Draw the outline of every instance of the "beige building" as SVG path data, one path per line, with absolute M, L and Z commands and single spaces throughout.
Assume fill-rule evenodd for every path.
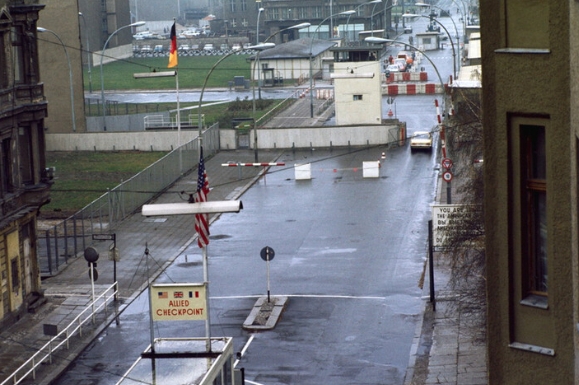
M 579 3 L 574 1 L 489 0 L 480 2 L 482 62 L 485 188 L 485 219 L 487 274 L 489 385 L 526 384 L 579 384 L 579 176 L 579 112 L 575 103 L 579 100 L 577 61 L 579 50 Z
M 87 73 L 86 80 L 88 92 L 100 92 L 101 88 L 99 66 L 100 62 L 93 60 L 100 55 L 89 55 L 94 52 L 100 52 L 113 32 L 131 23 L 128 0 L 119 0 L 100 2 L 89 0 L 47 0 L 42 2 L 46 7 L 40 15 L 38 26 L 46 30 L 38 33 L 39 58 L 42 64 L 40 76 L 45 86 L 45 94 L 48 101 L 48 116 L 45 121 L 47 133 L 63 133 L 86 132 L 84 109 L 83 63 Z M 129 52 L 132 41 L 133 28 L 124 28 L 112 36 L 108 43 L 107 48 L 127 46 Z M 64 24 L 62 20 L 69 21 Z
M 354 48 L 334 48 L 335 60 L 331 77 L 334 83 L 335 115 L 336 125 L 351 125 L 382 124 L 382 99 L 381 64 L 378 59 L 381 49 L 367 46 Z

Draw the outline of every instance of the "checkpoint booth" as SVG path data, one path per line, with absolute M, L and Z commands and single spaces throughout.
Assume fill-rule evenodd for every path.
M 235 370 L 235 366 L 232 337 L 211 337 L 155 338 L 151 327 L 151 343 L 123 376 L 116 385 L 168 384 L 213 385 L 233 385 L 241 383 L 241 373 Z M 150 284 L 150 299 L 151 322 L 208 320 L 207 283 L 192 283 L 170 284 Z
M 211 352 L 206 350 L 206 338 L 160 339 L 155 340 L 155 353 L 151 353 L 150 345 L 124 375 L 117 385 L 169 384 L 220 385 L 232 385 L 240 382 L 234 382 L 233 369 L 233 341 L 231 337 L 211 338 Z

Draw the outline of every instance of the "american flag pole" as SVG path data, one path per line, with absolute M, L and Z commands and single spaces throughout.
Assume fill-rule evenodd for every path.
M 198 246 L 202 249 L 203 271 L 204 281 L 206 284 L 207 310 L 207 316 L 205 322 L 206 340 L 206 348 L 207 352 L 211 352 L 210 309 L 210 304 L 208 267 L 207 246 L 209 243 L 209 229 L 208 214 L 195 214 L 195 229 L 198 235 Z M 197 202 L 206 202 L 209 191 L 209 185 L 206 173 L 205 164 L 203 154 L 203 148 L 200 144 L 199 149 L 199 158 L 198 173 L 197 190 L 195 200 Z

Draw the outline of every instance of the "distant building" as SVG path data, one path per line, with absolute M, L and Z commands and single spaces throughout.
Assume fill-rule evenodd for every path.
M 484 143 L 484 197 L 486 252 L 488 372 L 490 385 L 579 384 L 579 125 L 577 105 L 579 98 L 577 63 L 579 37 L 577 33 L 579 2 L 504 0 L 486 0 L 480 2 L 480 16 Z
M 37 214 L 41 206 L 49 202 L 49 191 L 52 181 L 45 163 L 45 132 L 44 119 L 47 113 L 47 104 L 40 79 L 36 29 L 39 12 L 45 7 L 36 0 L 0 0 L 0 43 L 2 47 L 0 58 L 0 255 L 0 329 L 16 321 L 42 298 L 41 291 L 40 270 L 37 262 L 36 233 Z
M 99 93 L 101 89 L 99 73 L 100 55 L 94 53 L 102 51 L 105 43 L 111 36 L 106 49 L 126 50 L 128 56 L 132 55 L 132 36 L 135 32 L 135 28 L 123 28 L 111 37 L 113 32 L 132 23 L 128 0 L 112 0 L 100 2 L 89 0 L 45 0 L 45 10 L 40 14 L 38 25 L 52 32 L 39 33 L 39 56 L 41 65 L 41 78 L 45 86 L 45 92 L 49 105 L 48 116 L 45 123 L 49 133 L 78 133 L 87 132 L 84 113 L 84 83 L 88 84 L 87 91 Z M 70 80 L 72 71 L 73 101 L 71 101 Z M 87 71 L 88 80 L 83 77 L 83 64 Z M 63 23 L 63 18 L 72 22 Z M 70 62 L 70 72 L 68 62 L 66 53 Z

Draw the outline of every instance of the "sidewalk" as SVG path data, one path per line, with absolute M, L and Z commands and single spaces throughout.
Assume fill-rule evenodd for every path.
M 486 353 L 486 344 L 479 342 L 472 334 L 472 328 L 468 312 L 460 309 L 458 303 L 454 298 L 454 293 L 449 289 L 450 267 L 444 253 L 438 252 L 434 254 L 434 271 L 435 307 L 429 300 L 430 295 L 429 291 L 428 266 L 425 271 L 426 278 L 424 283 L 423 296 L 425 300 L 425 308 L 423 317 L 417 327 L 408 368 L 404 385 L 428 385 L 432 384 L 455 385 L 484 385 L 488 384 Z M 437 202 L 445 203 L 445 183 L 440 176 L 437 185 Z M 455 183 L 453 190 L 457 189 Z

